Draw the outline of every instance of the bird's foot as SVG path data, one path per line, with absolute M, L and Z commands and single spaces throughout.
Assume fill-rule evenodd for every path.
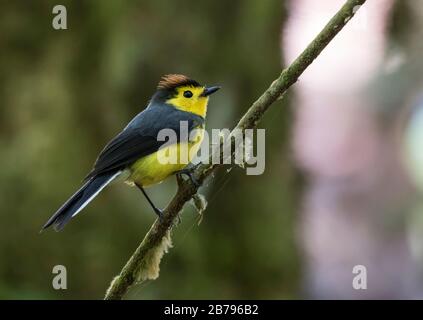
M 183 179 L 182 180 L 182 175 L 187 175 L 193 185 L 197 188 L 201 187 L 199 181 L 195 178 L 194 173 L 195 171 L 201 163 L 198 163 L 188 168 L 183 169 L 177 172 L 176 171 L 176 175 L 178 182 L 179 185 Z

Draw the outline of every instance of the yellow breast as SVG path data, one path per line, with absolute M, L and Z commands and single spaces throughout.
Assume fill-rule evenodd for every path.
M 204 136 L 204 129 L 197 129 L 195 136 L 190 141 L 171 145 L 160 149 L 156 152 L 138 160 L 131 166 L 129 178 L 126 180 L 130 183 L 137 183 L 144 187 L 147 187 L 161 182 L 169 176 L 184 168 L 193 160 L 199 149 Z M 173 159 L 176 154 L 176 161 L 170 161 L 170 163 L 162 163 L 167 159 Z

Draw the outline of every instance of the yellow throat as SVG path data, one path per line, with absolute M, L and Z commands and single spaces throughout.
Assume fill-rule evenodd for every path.
M 176 95 L 166 101 L 167 104 L 169 104 L 182 111 L 190 112 L 205 118 L 207 112 L 207 108 L 209 97 L 207 96 L 201 96 L 204 91 L 204 87 L 184 86 L 176 88 Z M 192 93 L 192 97 L 188 98 L 184 96 L 184 93 L 188 91 Z

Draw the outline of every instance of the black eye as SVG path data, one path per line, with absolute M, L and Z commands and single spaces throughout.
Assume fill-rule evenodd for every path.
M 193 94 L 191 91 L 187 90 L 188 91 L 184 91 L 183 95 L 185 96 L 183 97 L 190 98 L 194 95 Z

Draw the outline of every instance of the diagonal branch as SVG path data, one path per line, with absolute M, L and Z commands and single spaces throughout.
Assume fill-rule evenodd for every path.
M 171 245 L 170 238 L 170 231 L 185 203 L 189 201 L 197 192 L 198 188 L 187 181 L 181 181 L 179 185 L 177 192 L 164 211 L 164 218 L 160 221 L 156 220 L 136 250 L 118 275 L 112 282 L 106 294 L 105 299 L 122 299 L 132 285 L 140 281 L 148 279 L 157 279 L 160 261 L 163 255 Z M 268 108 L 297 81 L 299 77 L 354 15 L 367 0 L 348 0 L 343 6 L 333 17 L 324 28 L 288 68 L 284 69 L 280 75 L 270 86 L 251 106 L 238 123 L 235 129 L 248 129 L 256 128 L 259 122 L 263 117 Z M 195 175 L 200 184 L 215 170 L 223 164 L 202 164 L 195 171 Z

